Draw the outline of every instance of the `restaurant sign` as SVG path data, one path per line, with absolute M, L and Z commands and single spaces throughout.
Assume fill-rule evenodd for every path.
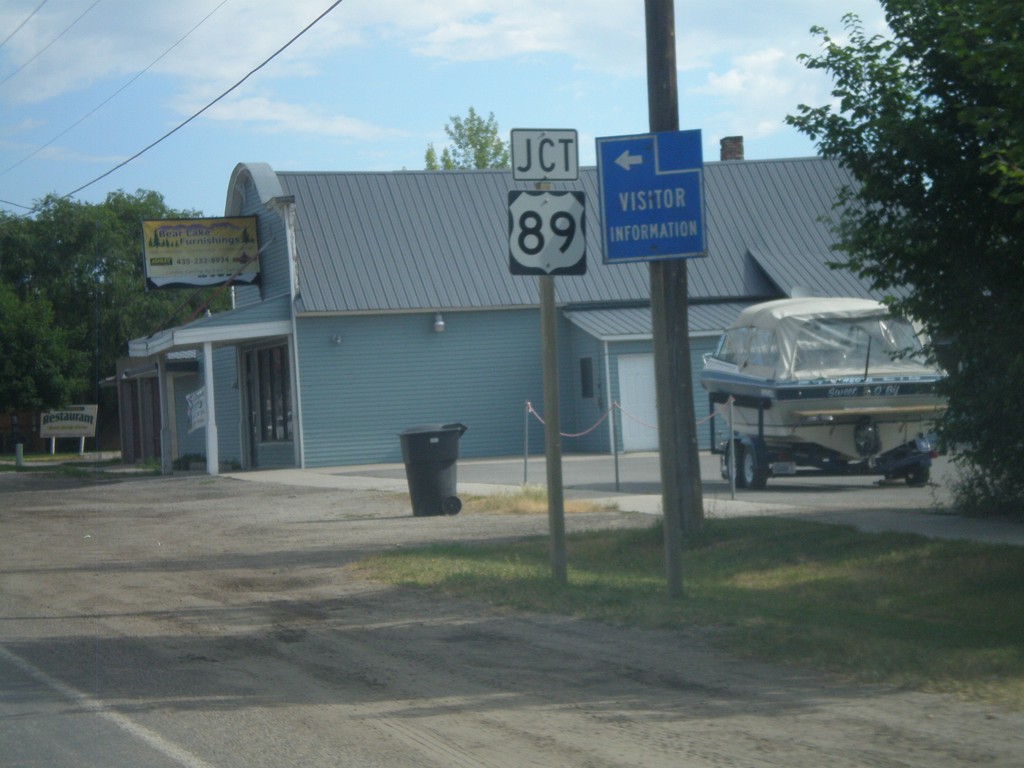
M 94 405 L 71 405 L 64 409 L 52 411 L 42 414 L 40 425 L 40 438 L 72 438 L 95 437 L 98 406 Z

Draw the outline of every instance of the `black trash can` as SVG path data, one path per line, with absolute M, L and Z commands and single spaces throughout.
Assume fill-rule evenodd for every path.
M 407 429 L 399 434 L 414 516 L 455 515 L 462 509 L 462 503 L 456 494 L 458 447 L 459 440 L 468 427 L 460 423 L 421 425 Z

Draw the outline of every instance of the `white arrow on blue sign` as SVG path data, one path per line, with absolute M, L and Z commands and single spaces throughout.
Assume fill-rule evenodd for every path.
M 596 139 L 599 182 L 603 220 L 604 263 L 612 263 L 706 256 L 701 131 L 691 130 L 674 132 L 600 138 Z

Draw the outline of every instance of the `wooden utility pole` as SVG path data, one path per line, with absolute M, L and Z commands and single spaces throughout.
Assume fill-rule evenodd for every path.
M 687 263 L 685 259 L 668 259 L 650 262 L 651 315 L 654 350 L 666 564 L 669 594 L 674 598 L 683 596 L 682 533 L 696 531 L 703 523 L 703 503 L 694 415 L 688 326 Z M 675 49 L 675 26 L 673 0 L 645 0 L 650 132 L 679 131 L 679 117 Z

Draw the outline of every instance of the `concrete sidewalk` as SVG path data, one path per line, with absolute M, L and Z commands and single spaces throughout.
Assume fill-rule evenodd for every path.
M 974 519 L 954 515 L 935 503 L 922 503 L 920 494 L 912 496 L 902 487 L 885 496 L 887 503 L 863 503 L 863 486 L 827 486 L 828 498 L 818 505 L 812 502 L 820 496 L 803 492 L 791 493 L 784 488 L 770 494 L 738 493 L 734 500 L 727 488 L 723 491 L 716 457 L 701 456 L 705 514 L 708 519 L 744 516 L 775 515 L 836 524 L 850 525 L 867 532 L 892 531 L 934 537 L 1024 546 L 1024 524 L 1005 518 Z M 631 458 L 631 483 L 616 483 L 622 492 L 610 491 L 605 457 L 564 457 L 565 499 L 585 499 L 618 507 L 622 511 L 660 516 L 662 509 L 656 454 Z M 250 471 L 223 475 L 238 480 L 330 489 L 409 493 L 403 464 L 381 464 L 377 465 Z M 471 478 L 457 483 L 460 497 L 520 492 L 524 472 L 522 459 L 493 459 L 489 460 L 461 460 L 458 467 L 459 477 Z M 544 485 L 541 465 L 531 465 L 526 472 L 531 485 Z M 639 487 L 645 492 L 630 492 Z

